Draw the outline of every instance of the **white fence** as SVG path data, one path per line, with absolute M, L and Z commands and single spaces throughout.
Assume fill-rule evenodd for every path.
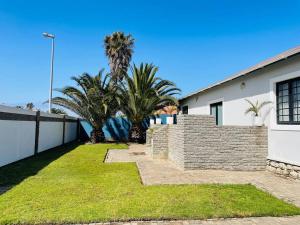
M 73 117 L 58 115 L 45 113 L 37 111 L 37 112 L 0 105 L 0 167 L 19 160 L 36 154 L 43 151 L 68 143 L 77 139 L 79 130 L 79 120 Z

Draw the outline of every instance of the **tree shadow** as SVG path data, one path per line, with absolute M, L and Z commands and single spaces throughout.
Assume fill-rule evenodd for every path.
M 0 195 L 4 193 L 10 189 L 14 186 L 20 183 L 25 179 L 31 176 L 35 175 L 42 169 L 48 165 L 55 160 L 59 158 L 68 152 L 76 148 L 80 143 L 76 142 L 53 148 L 38 154 L 39 155 L 32 156 L 10 164 L 2 167 L 0 167 Z

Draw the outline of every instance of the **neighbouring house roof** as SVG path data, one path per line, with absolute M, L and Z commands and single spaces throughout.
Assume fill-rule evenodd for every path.
M 166 106 L 161 109 L 157 110 L 154 114 L 158 115 L 162 114 L 166 114 L 170 115 L 177 114 L 177 106 Z
M 231 76 L 224 80 L 218 82 L 209 86 L 196 91 L 189 94 L 179 99 L 180 101 L 188 98 L 199 93 L 206 91 L 212 88 L 216 87 L 233 80 L 246 75 L 253 72 L 261 69 L 265 67 L 278 62 L 284 60 L 288 58 L 299 54 L 300 52 L 300 46 L 297 46 L 297 47 L 290 49 L 275 56 L 259 63 L 253 66 L 241 71 L 238 73 Z

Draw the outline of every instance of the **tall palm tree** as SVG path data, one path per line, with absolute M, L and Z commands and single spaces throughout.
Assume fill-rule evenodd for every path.
M 138 68 L 135 64 L 132 69 L 132 76 L 125 76 L 125 81 L 121 89 L 120 94 L 120 98 L 121 108 L 131 122 L 132 126 L 129 133 L 129 137 L 130 141 L 137 142 L 144 142 L 146 135 L 146 130 L 142 124 L 144 120 L 154 114 L 155 111 L 167 105 L 177 105 L 178 103 L 177 99 L 173 96 L 181 91 L 173 82 L 156 77 L 156 75 L 158 68 L 151 64 L 141 64 Z
M 53 103 L 57 105 L 62 106 L 72 111 L 83 118 L 89 122 L 93 129 L 91 133 L 91 139 L 92 143 L 96 143 L 102 141 L 105 139 L 102 127 L 105 122 L 111 115 L 115 113 L 115 109 L 110 106 L 114 105 L 117 100 L 115 96 L 116 90 L 116 86 L 110 84 L 110 77 L 106 74 L 103 79 L 103 70 L 101 70 L 98 75 L 94 76 L 85 73 L 80 76 L 70 78 L 75 81 L 78 87 L 68 86 L 57 90 L 65 97 L 57 97 L 53 98 Z
M 122 81 L 124 76 L 127 72 L 131 59 L 133 51 L 134 44 L 134 40 L 132 36 L 130 34 L 126 35 L 122 32 L 115 32 L 110 35 L 106 36 L 104 40 L 105 49 L 105 53 L 108 58 L 109 58 L 109 62 L 111 73 L 111 75 L 114 81 Z

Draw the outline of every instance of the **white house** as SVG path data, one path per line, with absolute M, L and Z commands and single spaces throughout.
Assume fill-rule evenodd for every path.
M 268 127 L 268 159 L 296 166 L 300 166 L 300 46 L 289 50 L 238 73 L 222 81 L 190 94 L 180 99 L 180 106 L 183 114 L 212 114 L 216 116 L 216 123 L 219 125 L 253 125 L 254 116 L 249 115 L 245 115 L 245 110 L 249 107 L 249 103 L 245 99 L 255 102 L 271 101 L 272 103 L 264 107 L 261 112 L 261 116 L 264 124 Z

